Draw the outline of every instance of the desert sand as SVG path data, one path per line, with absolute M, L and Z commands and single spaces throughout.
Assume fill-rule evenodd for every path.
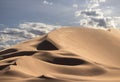
M 0 53 L 0 82 L 120 82 L 120 30 L 116 29 L 108 29 L 102 30 L 104 29 L 85 28 L 77 27 L 78 28 L 72 27 L 65 27 L 58 29 L 51 32 L 47 34 L 15 45 L 10 47 L 10 48 L 3 50 Z

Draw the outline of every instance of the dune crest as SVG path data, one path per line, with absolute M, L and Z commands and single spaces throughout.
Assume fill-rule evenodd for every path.
M 55 30 L 47 34 L 37 38 L 32 39 L 28 41 L 15 45 L 10 48 L 1 51 L 0 54 L 0 82 L 83 82 L 81 81 L 90 82 L 99 82 L 108 81 L 113 82 L 120 81 L 120 43 L 120 36 L 119 38 L 120 31 L 116 29 L 111 29 L 107 30 L 88 28 L 70 27 L 68 28 L 63 28 Z

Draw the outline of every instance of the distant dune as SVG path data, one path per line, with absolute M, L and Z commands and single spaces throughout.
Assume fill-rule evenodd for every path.
M 51 32 L 47 34 L 37 38 L 34 38 L 28 41 L 20 43 L 9 48 L 1 51 L 0 54 L 0 82 L 107 82 L 120 82 L 120 31 L 117 29 L 105 29 L 107 30 L 90 28 L 71 27 L 67 28 L 63 27 L 63 28 L 58 29 Z

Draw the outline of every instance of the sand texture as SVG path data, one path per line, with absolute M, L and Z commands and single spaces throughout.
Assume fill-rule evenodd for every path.
M 89 28 L 78 28 L 71 27 L 67 28 L 63 28 L 55 30 L 45 35 L 20 43 L 9 48 L 4 50 L 0 51 L 0 82 L 120 82 L 120 31 L 117 29 L 110 29 L 106 30 Z

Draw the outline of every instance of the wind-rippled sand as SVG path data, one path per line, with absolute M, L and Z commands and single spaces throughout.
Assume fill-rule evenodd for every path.
M 89 28 L 78 28 L 71 27 L 67 28 L 64 28 L 58 29 L 49 33 L 49 34 L 21 43 L 4 50 L 0 52 L 0 59 L 1 57 L 0 64 L 0 82 L 107 82 L 120 82 L 120 31 L 117 29 L 110 29 L 106 30 Z

